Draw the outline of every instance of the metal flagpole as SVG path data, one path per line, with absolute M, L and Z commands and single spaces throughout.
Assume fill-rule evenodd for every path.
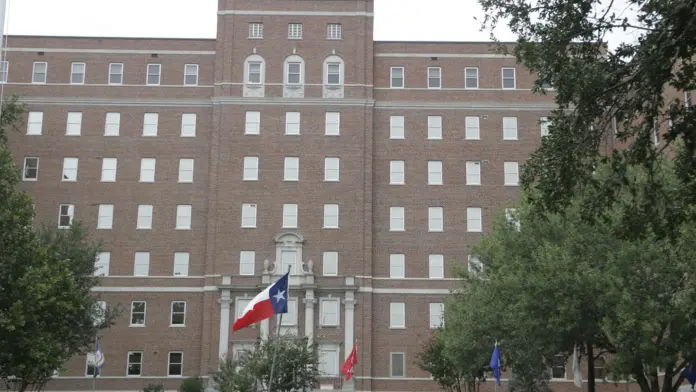
M 267 392 L 272 392 L 272 385 L 275 367 L 277 358 L 278 350 L 278 346 L 280 339 L 280 330 L 282 322 L 282 318 L 284 313 L 279 313 L 279 315 L 277 318 L 277 327 L 276 336 L 277 342 L 274 348 L 274 350 L 271 367 L 268 386 Z M 288 268 L 288 289 L 286 295 L 286 307 L 289 299 L 289 275 L 292 266 L 290 265 Z

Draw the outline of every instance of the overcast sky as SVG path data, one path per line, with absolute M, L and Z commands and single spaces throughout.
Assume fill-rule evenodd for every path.
M 6 33 L 18 35 L 47 35 L 143 37 L 216 38 L 216 22 L 217 0 L 8 0 Z M 476 0 L 374 0 L 375 23 L 374 40 L 441 41 L 489 41 L 489 31 L 480 31 L 480 23 L 474 18 L 484 16 Z M 497 38 L 504 41 L 514 41 L 515 37 L 505 27 L 496 31 Z M 622 38 L 610 36 L 610 46 L 615 46 Z M 626 0 L 615 0 L 612 4 L 616 7 Z

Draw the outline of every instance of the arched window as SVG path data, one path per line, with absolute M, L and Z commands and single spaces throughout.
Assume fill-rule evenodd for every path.
M 324 98 L 343 98 L 344 80 L 345 68 L 343 59 L 339 56 L 335 55 L 331 55 L 324 60 L 323 67 L 323 74 Z
M 284 97 L 299 98 L 304 97 L 305 71 L 305 63 L 302 57 L 297 55 L 292 55 L 285 58 L 283 72 Z
M 244 64 L 244 97 L 263 97 L 265 89 L 264 87 L 265 83 L 265 61 L 262 56 L 256 54 L 246 57 Z

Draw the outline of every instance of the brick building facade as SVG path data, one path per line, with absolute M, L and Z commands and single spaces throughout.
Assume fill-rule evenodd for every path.
M 219 0 L 217 39 L 139 39 L 9 36 L 6 61 L 0 68 L 5 96 L 18 93 L 29 106 L 22 132 L 10 134 L 17 165 L 24 168 L 22 188 L 34 196 L 37 221 L 66 226 L 74 219 L 85 221 L 105 246 L 97 262 L 101 283 L 95 290 L 107 306 L 122 305 L 123 315 L 101 340 L 107 363 L 97 381 L 97 390 L 134 391 L 153 381 L 175 390 L 183 376 L 210 375 L 221 355 L 250 347 L 258 337 L 275 330 L 274 320 L 231 334 L 232 321 L 250 299 L 281 273 L 292 267 L 290 314 L 285 316 L 281 331 L 310 336 L 319 346 L 327 385 L 362 391 L 416 391 L 439 389 L 414 361 L 440 321 L 443 299 L 456 283 L 453 267 L 467 264 L 471 247 L 492 227 L 493 220 L 518 197 L 519 166 L 538 145 L 545 129 L 541 121 L 553 106 L 553 97 L 532 95 L 533 76 L 485 43 L 374 42 L 372 0 Z M 63 369 L 48 389 L 72 391 L 92 390 L 86 358 L 80 356 Z M 355 381 L 342 384 L 335 374 L 356 340 L 360 349 Z M 569 365 L 567 377 L 557 369 L 554 390 L 573 389 Z

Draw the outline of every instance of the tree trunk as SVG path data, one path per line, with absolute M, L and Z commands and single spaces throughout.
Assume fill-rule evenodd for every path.
M 587 345 L 588 370 L 588 392 L 595 392 L 595 376 L 593 346 L 591 342 L 588 342 Z

